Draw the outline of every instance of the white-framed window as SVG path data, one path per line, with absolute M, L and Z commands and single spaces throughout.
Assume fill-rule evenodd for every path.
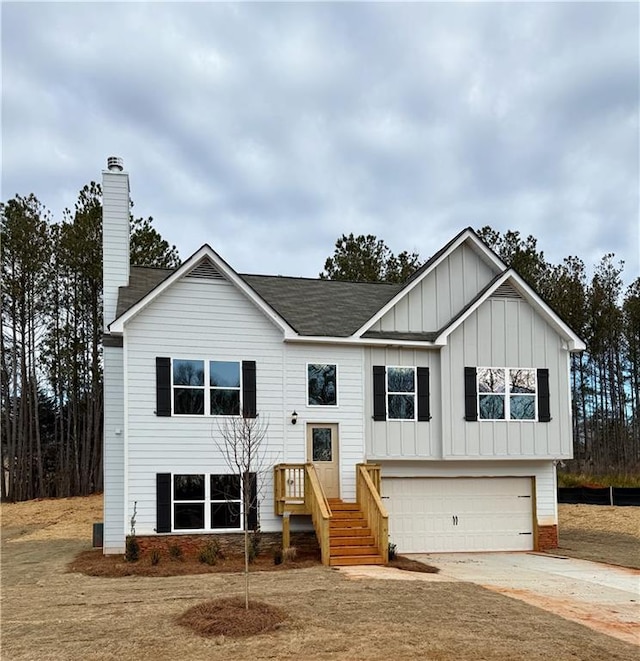
M 536 420 L 537 404 L 537 371 L 533 368 L 504 368 L 478 367 L 477 372 L 478 416 L 480 420 Z
M 387 420 L 416 420 L 416 367 L 391 367 L 387 366 L 386 372 Z
M 334 363 L 307 363 L 307 392 L 308 396 L 307 403 L 310 406 L 338 406 L 338 389 L 337 385 L 338 366 Z
M 241 530 L 243 521 L 242 510 L 241 481 L 238 475 L 230 474 L 174 474 L 172 482 L 172 529 L 177 531 L 198 530 Z
M 195 415 L 236 416 L 241 414 L 241 383 L 242 373 L 240 361 L 228 361 L 173 358 L 172 363 L 172 406 L 174 415 Z

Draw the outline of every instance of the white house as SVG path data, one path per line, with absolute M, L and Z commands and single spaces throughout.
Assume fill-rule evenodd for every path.
M 104 553 L 122 553 L 136 503 L 136 535 L 158 537 L 239 532 L 242 523 L 221 495 L 230 471 L 212 439 L 225 416 L 264 416 L 268 421 L 268 449 L 277 466 L 260 476 L 259 524 L 263 532 L 280 532 L 285 526 L 315 528 L 326 562 L 382 562 L 390 540 L 400 552 L 543 549 L 557 544 L 556 461 L 572 457 L 569 353 L 584 350 L 584 343 L 548 305 L 468 228 L 459 233 L 403 285 L 344 282 L 238 273 L 206 244 L 175 270 L 129 267 L 129 181 L 120 159 L 110 158 L 103 176 L 104 242 L 104 371 L 105 393 L 104 454 Z

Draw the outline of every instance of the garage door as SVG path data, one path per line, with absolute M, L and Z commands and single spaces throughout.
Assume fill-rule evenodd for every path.
M 390 541 L 396 544 L 398 552 L 499 551 L 532 550 L 534 542 L 533 523 L 532 480 L 527 478 L 382 478 L 383 501 L 389 512 Z

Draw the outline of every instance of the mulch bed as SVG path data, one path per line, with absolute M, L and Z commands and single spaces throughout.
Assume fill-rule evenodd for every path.
M 387 566 L 402 570 L 423 573 L 439 573 L 439 568 L 411 559 L 401 555 L 397 555 L 394 559 L 388 562 Z
M 284 611 L 263 602 L 249 600 L 249 610 L 245 606 L 245 599 L 241 597 L 234 597 L 204 602 L 190 608 L 177 619 L 177 623 L 194 631 L 200 635 L 208 637 L 219 636 L 224 636 L 236 638 L 255 635 L 272 631 L 278 628 L 286 618 Z
M 181 559 L 174 559 L 163 555 L 157 565 L 152 564 L 150 557 L 143 555 L 137 562 L 127 562 L 122 555 L 103 555 L 101 549 L 91 549 L 79 553 L 73 561 L 67 565 L 68 572 L 78 572 L 89 576 L 108 577 L 142 576 L 161 577 L 216 573 L 235 573 L 244 571 L 244 559 L 242 555 L 228 556 L 212 565 L 201 562 L 196 558 L 186 556 Z M 279 571 L 312 567 L 320 565 L 320 559 L 314 554 L 298 554 L 295 560 L 275 565 L 273 556 L 266 554 L 258 556 L 250 566 L 249 572 L 262 571 Z

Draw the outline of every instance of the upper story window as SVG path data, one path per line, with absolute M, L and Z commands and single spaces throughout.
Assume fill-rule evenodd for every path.
M 477 377 L 478 409 L 480 419 L 487 420 L 536 420 L 536 404 L 537 386 L 536 369 L 526 368 L 477 368 Z
M 241 374 L 240 363 L 236 361 L 226 361 L 178 359 L 173 359 L 172 364 L 173 410 L 174 415 L 239 415 L 241 408 Z
M 386 373 L 387 395 L 387 419 L 415 420 L 416 374 L 414 367 L 387 367 Z
M 307 364 L 308 406 L 337 406 L 337 364 L 315 364 Z

